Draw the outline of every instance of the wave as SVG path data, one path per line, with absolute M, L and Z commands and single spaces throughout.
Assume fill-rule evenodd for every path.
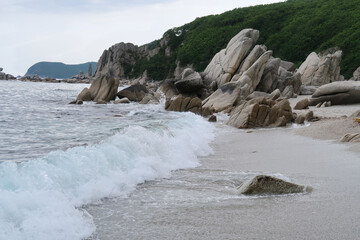
M 19 163 L 9 162 L 0 163 L 0 239 L 45 239 L 82 239 L 88 237 L 96 230 L 91 216 L 81 209 L 82 205 L 96 202 L 105 197 L 125 197 L 136 188 L 136 185 L 152 179 L 167 177 L 173 170 L 198 166 L 197 156 L 206 156 L 212 152 L 209 144 L 214 138 L 214 127 L 198 116 L 185 112 L 175 119 L 165 120 L 142 126 L 130 126 L 120 130 L 114 135 L 97 144 L 71 148 L 65 151 L 54 151 L 41 158 Z

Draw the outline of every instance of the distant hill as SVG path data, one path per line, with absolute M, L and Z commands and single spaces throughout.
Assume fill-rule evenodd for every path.
M 92 73 L 93 75 L 95 71 L 97 66 L 97 62 L 89 62 L 81 64 L 66 64 L 59 62 L 40 62 L 35 64 L 29 68 L 25 75 L 28 76 L 32 76 L 35 74 L 39 75 L 41 77 L 48 77 L 61 79 L 70 78 L 75 75 L 79 74 L 80 70 L 81 71 L 86 75 L 88 71 L 90 63 L 92 66 Z

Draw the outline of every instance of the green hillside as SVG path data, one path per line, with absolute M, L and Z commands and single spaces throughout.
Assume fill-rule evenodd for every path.
M 360 0 L 288 0 L 287 2 L 236 9 L 221 14 L 198 18 L 192 22 L 170 30 L 165 33 L 169 38 L 172 51 L 170 56 L 165 56 L 165 46 L 161 49 L 160 53 L 149 60 L 145 58 L 138 61 L 128 76 L 137 78 L 146 68 L 150 77 L 160 80 L 171 76 L 175 67 L 175 61 L 180 59 L 181 65 L 192 64 L 197 71 L 203 71 L 214 55 L 225 46 L 231 38 L 244 28 L 252 28 L 260 30 L 260 38 L 257 44 L 265 44 L 269 50 L 273 50 L 273 55 L 288 61 L 292 61 L 298 65 L 306 59 L 307 55 L 313 51 L 320 52 L 333 47 L 340 47 L 343 51 L 343 59 L 341 65 L 341 72 L 346 78 L 350 78 L 354 70 L 360 66 Z M 149 47 L 154 48 L 161 45 L 159 40 L 150 43 Z
M 39 75 L 41 77 L 48 77 L 60 79 L 70 78 L 75 75 L 79 74 L 80 70 L 81 71 L 86 75 L 88 71 L 90 63 L 92 66 L 93 75 L 96 69 L 98 63 L 94 62 L 86 62 L 88 63 L 70 65 L 58 62 L 40 62 L 31 66 L 26 73 L 25 76 L 32 76 L 35 74 Z

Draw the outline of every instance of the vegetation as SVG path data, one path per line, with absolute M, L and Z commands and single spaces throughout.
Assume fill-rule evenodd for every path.
M 226 46 L 229 40 L 244 28 L 252 28 L 260 30 L 260 38 L 257 44 L 264 44 L 273 51 L 274 56 L 300 65 L 312 51 L 321 52 L 329 48 L 338 47 L 343 50 L 343 59 L 341 65 L 341 72 L 347 79 L 351 77 L 354 70 L 360 66 L 360 0 L 290 0 L 280 3 L 235 9 L 221 14 L 198 18 L 192 22 L 167 31 L 163 38 L 169 39 L 167 44 L 171 49 L 170 57 L 165 54 L 165 46 L 161 47 L 160 40 L 155 41 L 147 46 L 152 49 L 156 47 L 162 48 L 158 54 L 149 59 L 144 58 L 137 62 L 131 75 L 137 78 L 146 68 L 150 77 L 160 80 L 171 76 L 177 60 L 184 66 L 192 63 L 196 71 L 203 71 L 214 55 Z
M 74 65 L 70 65 L 58 62 L 40 62 L 35 64 L 30 67 L 25 75 L 28 76 L 32 76 L 36 74 L 40 76 L 41 77 L 49 77 L 53 78 L 62 79 L 70 78 L 78 74 L 79 74 L 81 70 L 85 75 L 88 73 L 89 66 L 91 63 L 93 73 L 93 75 L 96 69 L 98 63 L 94 62 L 89 62 L 81 64 Z

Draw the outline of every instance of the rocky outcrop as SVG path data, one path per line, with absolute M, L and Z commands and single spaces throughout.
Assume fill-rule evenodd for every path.
M 308 56 L 306 60 L 302 63 L 297 72 L 301 74 L 301 80 L 304 85 L 308 85 L 319 86 L 344 79 L 340 75 L 340 64 L 342 56 L 342 50 L 338 50 L 331 53 L 317 54 L 313 52 Z
M 94 80 L 89 89 L 89 90 L 91 94 L 91 100 L 95 101 L 96 102 L 108 102 L 111 100 L 115 100 L 119 83 L 119 80 L 113 77 L 109 76 L 103 76 L 100 78 L 98 78 Z
M 99 78 L 103 76 L 108 74 L 110 76 L 121 78 L 125 78 L 126 76 L 125 72 L 125 68 L 130 66 L 130 67 L 134 65 L 139 57 L 145 54 L 143 49 L 136 46 L 130 43 L 123 43 L 123 42 L 114 45 L 107 50 L 104 51 L 98 62 L 96 71 L 95 78 Z
M 16 79 L 13 75 L 4 73 L 3 71 L 2 73 L 3 69 L 3 68 L 0 67 L 0 80 L 14 80 Z
M 165 105 L 165 109 L 169 111 L 185 112 L 189 111 L 198 114 L 202 114 L 202 105 L 201 107 L 202 100 L 197 97 L 179 95 L 173 99 L 167 99 Z
M 258 175 L 252 179 L 244 182 L 238 189 L 239 194 L 249 195 L 253 195 L 276 194 L 287 194 L 294 193 L 311 192 L 313 188 L 288 182 L 281 179 L 270 176 L 264 175 Z
M 179 80 L 175 82 L 175 86 L 180 93 L 191 93 L 196 92 L 204 87 L 203 82 L 201 75 L 197 72 L 190 68 L 186 68 L 183 72 L 180 80 Z
M 89 64 L 89 66 L 88 71 L 86 76 L 87 78 L 91 78 L 92 76 L 92 64 Z
M 142 101 L 145 96 L 149 93 L 148 89 L 143 85 L 137 84 L 135 84 L 118 92 L 117 95 L 120 99 L 125 97 L 129 99 L 130 101 L 134 101 L 138 102 Z
M 259 37 L 259 31 L 252 29 L 244 29 L 231 39 L 226 48 L 222 50 L 214 56 L 212 60 L 205 70 L 203 74 L 204 80 L 208 86 L 215 81 L 218 87 L 222 86 L 226 83 L 230 81 L 233 76 L 238 69 L 241 63 L 249 53 L 255 44 Z
M 314 106 L 318 104 L 330 101 L 332 105 L 353 104 L 360 103 L 360 81 L 342 81 L 340 82 L 336 82 L 324 85 L 318 88 L 315 92 L 310 99 L 310 106 Z
M 76 101 L 91 101 L 92 99 L 92 95 L 89 89 L 88 88 L 84 88 L 77 97 Z
M 265 67 L 262 78 L 257 87 L 256 90 L 259 91 L 268 93 L 273 91 L 277 86 L 276 82 L 278 78 L 279 72 L 278 74 L 281 61 L 281 59 L 277 58 L 270 58 Z
M 166 99 L 172 98 L 174 96 L 178 95 L 179 93 L 176 87 L 175 86 L 175 80 L 173 79 L 166 79 L 168 80 L 162 81 L 164 82 L 160 85 L 159 90 L 160 91 L 164 94 Z
M 249 101 L 245 101 L 233 110 L 227 123 L 228 125 L 233 126 L 237 128 L 245 128 L 268 127 L 275 127 L 286 126 L 286 124 L 291 123 L 293 119 L 292 109 L 291 109 L 289 101 L 285 99 L 286 100 L 275 101 L 265 98 L 257 98 Z

